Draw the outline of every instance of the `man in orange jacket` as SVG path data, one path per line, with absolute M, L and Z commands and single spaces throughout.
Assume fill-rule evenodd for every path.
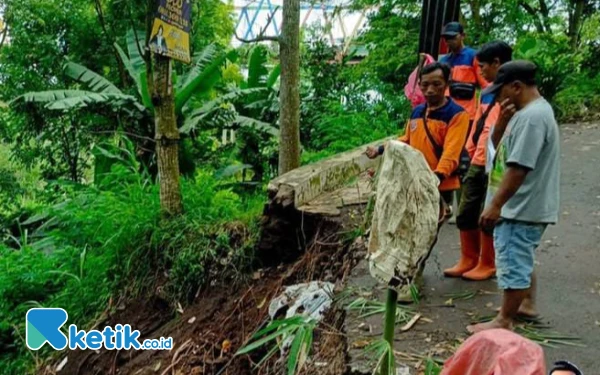
M 467 138 L 469 126 L 469 114 L 453 100 L 445 95 L 448 86 L 450 75 L 450 67 L 437 61 L 422 68 L 420 75 L 419 84 L 427 102 L 418 106 L 413 111 L 405 129 L 405 134 L 398 139 L 420 151 L 423 155 L 431 169 L 440 180 L 439 190 L 443 199 L 447 203 L 451 201 L 452 195 L 460 186 L 460 181 L 456 173 L 459 163 L 459 159 Z M 377 147 L 368 147 L 367 152 L 368 157 L 375 158 L 384 152 L 384 145 Z
M 476 115 L 477 107 L 477 101 L 476 94 L 477 88 L 483 88 L 487 87 L 489 83 L 481 76 L 479 67 L 476 56 L 476 51 L 472 48 L 465 46 L 464 41 L 465 36 L 463 26 L 457 22 L 451 22 L 443 27 L 442 35 L 448 46 L 450 53 L 441 58 L 440 62 L 447 64 L 451 67 L 451 76 L 448 90 L 448 94 L 461 106 L 468 112 L 470 121 L 473 121 Z
M 469 170 L 463 182 L 459 208 L 456 220 L 457 227 L 460 231 L 461 255 L 459 262 L 453 267 L 443 272 L 448 277 L 462 277 L 469 280 L 485 280 L 494 276 L 496 271 L 495 264 L 495 255 L 492 232 L 479 228 L 479 218 L 483 209 L 487 190 L 486 155 L 487 144 L 490 131 L 499 119 L 500 109 L 500 103 L 496 103 L 494 94 L 481 95 L 477 114 L 467 142 L 467 149 L 472 159 Z M 501 65 L 512 59 L 512 48 L 503 41 L 493 41 L 482 46 L 476 56 L 483 76 L 488 82 L 493 82 Z
M 484 88 L 488 86 L 488 82 L 480 76 L 479 67 L 476 57 L 476 51 L 472 48 L 465 46 L 464 41 L 465 35 L 463 26 L 458 22 L 450 22 L 444 26 L 441 35 L 447 45 L 450 52 L 441 58 L 440 62 L 447 64 L 451 67 L 451 77 L 446 95 L 451 97 L 462 107 L 468 112 L 470 122 L 469 126 L 472 127 L 477 111 L 477 104 L 476 92 L 478 88 Z M 459 189 L 456 196 L 459 206 L 461 194 Z

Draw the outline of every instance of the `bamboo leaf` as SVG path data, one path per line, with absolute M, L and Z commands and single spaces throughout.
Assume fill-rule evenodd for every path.
M 305 331 L 302 348 L 301 348 L 298 365 L 298 368 L 301 369 L 303 368 L 311 349 L 313 341 L 313 334 L 315 325 L 313 324 L 309 325 Z
M 254 367 L 255 368 L 260 368 L 264 362 L 265 362 L 274 355 L 277 350 L 278 350 L 278 346 L 276 345 L 274 345 L 269 351 Z
M 295 316 L 290 318 L 272 321 L 268 326 L 254 334 L 252 338 L 257 338 L 262 336 L 277 329 L 282 326 L 289 325 L 298 325 L 303 322 L 303 318 L 300 316 Z
M 291 346 L 287 365 L 288 375 L 294 375 L 296 369 L 298 365 L 298 361 L 303 342 L 305 337 L 304 338 L 305 327 L 300 327 L 297 331 Z
M 266 343 L 286 333 L 296 330 L 299 326 L 286 326 L 281 329 L 275 332 L 240 349 L 236 354 L 237 355 L 245 354 L 250 352 L 262 346 Z

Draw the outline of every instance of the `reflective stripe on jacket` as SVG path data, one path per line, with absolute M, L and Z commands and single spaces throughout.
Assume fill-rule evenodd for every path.
M 434 147 L 430 141 L 424 128 L 423 116 L 426 109 L 425 104 L 417 106 L 413 111 L 410 119 L 406 125 L 405 134 L 399 140 L 408 144 L 421 152 L 432 170 L 440 173 L 446 177 L 439 187 L 440 191 L 457 190 L 460 186 L 459 176 L 451 176 L 459 164 L 460 155 L 465 145 L 469 124 L 469 118 L 468 113 L 453 100 L 448 97 L 448 102 L 443 106 L 427 114 L 427 123 L 431 134 L 437 144 L 443 147 L 443 152 L 439 161 Z
M 479 66 L 476 57 L 476 51 L 469 47 L 465 47 L 457 54 L 451 53 L 441 57 L 440 62 L 447 64 L 452 68 L 451 75 L 451 80 L 457 82 L 472 84 L 481 88 L 485 88 L 489 83 L 481 76 Z M 474 119 L 476 114 L 477 106 L 477 97 L 475 96 L 469 100 L 464 100 L 454 99 L 458 105 L 462 106 L 469 114 L 470 119 Z
M 498 120 L 500 113 L 500 104 L 496 102 L 486 119 L 477 144 L 474 144 L 473 139 L 476 130 L 477 124 L 482 115 L 486 112 L 489 106 L 494 100 L 494 94 L 488 94 L 483 96 L 482 95 L 480 102 L 472 128 L 467 141 L 466 147 L 472 160 L 472 165 L 485 166 L 486 164 L 486 156 L 487 142 L 490 132 L 490 130 Z

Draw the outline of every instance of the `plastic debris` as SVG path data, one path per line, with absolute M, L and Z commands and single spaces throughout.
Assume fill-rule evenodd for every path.
M 283 293 L 271 301 L 269 308 L 269 314 L 272 319 L 279 316 L 281 310 L 287 307 L 285 318 L 289 318 L 299 314 L 313 319 L 317 321 L 321 321 L 325 313 L 332 303 L 334 284 L 328 282 L 312 281 L 313 282 L 293 285 L 286 287 Z

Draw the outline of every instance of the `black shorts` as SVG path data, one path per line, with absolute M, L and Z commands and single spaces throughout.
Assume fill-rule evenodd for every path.
M 488 178 L 485 172 L 485 166 L 471 165 L 462 184 L 462 192 L 456 220 L 457 227 L 461 230 L 473 230 L 479 228 L 479 219 L 484 207 L 487 189 Z

